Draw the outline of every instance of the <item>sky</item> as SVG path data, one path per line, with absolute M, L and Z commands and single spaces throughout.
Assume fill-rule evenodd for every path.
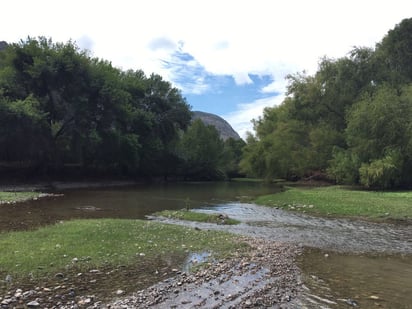
M 309 74 L 315 74 L 320 59 L 325 56 L 334 59 L 346 56 L 354 47 L 374 47 L 385 35 L 405 18 L 412 17 L 412 1 L 408 0 L 347 0 L 343 1 L 325 0 L 156 0 L 117 0 L 113 1 L 73 0 L 3 0 L 1 6 L 0 31 L 0 41 L 17 42 L 28 37 L 46 36 L 56 42 L 75 41 L 80 48 L 89 50 L 92 56 L 111 61 L 113 65 L 122 69 L 142 70 L 148 75 L 154 72 L 180 89 L 192 109 L 216 114 L 226 119 L 241 136 L 245 137 L 247 131 L 254 132 L 251 120 L 260 117 L 264 108 L 280 105 L 284 99 L 287 84 L 286 75 L 305 71 Z

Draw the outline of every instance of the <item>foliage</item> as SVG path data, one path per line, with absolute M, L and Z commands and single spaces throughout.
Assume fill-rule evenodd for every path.
M 243 147 L 247 144 L 241 139 L 236 140 L 232 138 L 230 138 L 224 141 L 223 159 L 225 163 L 224 167 L 225 173 L 228 178 L 238 177 L 242 175 L 240 171 L 240 162 L 242 154 Z
M 60 170 L 69 165 L 78 166 L 80 170 L 91 170 L 113 173 L 155 176 L 169 173 L 169 160 L 176 156 L 176 144 L 182 130 L 186 129 L 190 122 L 191 116 L 190 108 L 178 90 L 155 73 L 148 77 L 141 71 L 123 71 L 112 66 L 110 62 L 90 57 L 86 51 L 81 51 L 74 42 L 60 43 L 53 43 L 51 39 L 41 37 L 37 39 L 32 38 L 10 45 L 1 52 L 0 71 L 0 160 L 4 162 L 25 162 L 32 166 L 37 166 L 46 172 L 55 169 Z
M 404 192 L 400 191 L 394 192 L 386 192 L 366 191 L 349 189 L 339 186 L 330 186 L 328 187 L 306 188 L 290 188 L 283 192 L 259 197 L 256 201 L 259 204 L 319 215 L 326 216 L 354 217 L 377 221 L 388 220 L 410 220 L 412 217 L 412 209 L 410 206 L 412 202 L 412 192 Z
M 195 119 L 188 129 L 183 135 L 180 141 L 179 148 L 180 156 L 183 161 L 183 169 L 182 173 L 186 179 L 192 179 L 192 178 L 209 180 L 224 177 L 224 144 L 218 132 L 214 126 L 204 124 L 200 119 Z
M 327 174 L 334 179 L 336 183 L 343 184 L 353 184 L 358 182 L 359 178 L 359 170 L 361 163 L 358 157 L 350 151 L 337 147 L 335 147 L 333 151 L 333 156 L 329 163 L 330 164 L 327 170 Z
M 398 161 L 396 157 L 400 157 L 395 155 L 387 155 L 382 159 L 374 160 L 369 164 L 363 163 L 359 170 L 360 176 L 360 183 L 367 187 L 390 188 L 395 186 L 400 179 L 399 174 L 400 174 Z
M 327 175 L 338 183 L 356 184 L 360 182 L 364 185 L 383 188 L 401 186 L 412 187 L 412 158 L 410 154 L 412 149 L 412 72 L 412 38 L 411 33 L 412 19 L 405 19 L 385 36 L 375 49 L 355 47 L 347 56 L 339 59 L 321 58 L 318 70 L 313 76 L 302 73 L 288 76 L 289 84 L 286 98 L 280 106 L 265 109 L 262 117 L 254 121 L 255 136 L 249 135 L 240 165 L 243 172 L 250 176 L 271 179 L 277 178 L 296 179 L 312 175 Z

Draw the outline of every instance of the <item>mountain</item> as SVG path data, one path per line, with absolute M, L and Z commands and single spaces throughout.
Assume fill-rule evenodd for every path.
M 228 138 L 232 138 L 236 140 L 237 140 L 241 139 L 239 135 L 231 126 L 227 121 L 220 117 L 214 114 L 198 111 L 193 111 L 193 119 L 199 119 L 206 125 L 212 125 L 217 129 L 220 134 L 220 135 L 223 140 L 227 140 Z
M 8 46 L 7 42 L 3 41 L 0 41 L 0 51 L 4 49 Z

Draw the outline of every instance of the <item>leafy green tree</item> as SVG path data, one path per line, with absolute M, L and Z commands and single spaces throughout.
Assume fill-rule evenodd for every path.
M 150 131 L 144 136 L 142 141 L 143 145 L 142 164 L 143 173 L 147 174 L 152 173 L 167 177 L 168 174 L 176 172 L 176 168 L 170 168 L 178 164 L 177 143 L 181 131 L 186 129 L 190 123 L 191 117 L 190 107 L 177 88 L 173 88 L 169 82 L 163 80 L 161 76 L 153 74 L 145 81 L 145 96 L 141 102 L 143 109 L 147 114 L 147 119 L 150 123 Z
M 228 178 L 230 178 L 242 176 L 242 173 L 240 171 L 240 166 L 239 166 L 242 155 L 242 150 L 246 143 L 241 139 L 236 140 L 232 138 L 230 138 L 224 141 L 223 162 L 224 160 L 224 171 Z
M 370 186 L 372 185 L 385 187 L 402 183 L 405 184 L 409 182 L 410 176 L 410 165 L 411 157 L 409 152 L 412 135 L 411 127 L 412 111 L 412 86 L 403 89 L 402 93 L 399 95 L 397 90 L 387 86 L 382 86 L 371 96 L 367 96 L 362 100 L 356 103 L 351 110 L 348 117 L 348 125 L 346 131 L 347 141 L 350 151 L 356 155 L 363 163 L 361 175 L 361 183 Z
M 260 143 L 258 139 L 249 132 L 246 139 L 246 144 L 242 152 L 242 157 L 239 163 L 240 171 L 241 173 L 245 174 L 250 177 L 255 177 L 257 178 L 264 177 L 265 173 L 265 167 L 264 152 L 263 143 Z
M 123 72 L 108 61 L 92 58 L 70 41 L 66 43 L 53 43 L 51 39 L 41 37 L 36 39 L 32 38 L 10 45 L 0 53 L 0 105 L 2 110 L 0 131 L 4 132 L 13 131 L 13 138 L 28 146 L 32 141 L 36 149 L 26 153 L 13 150 L 19 148 L 18 143 L 10 145 L 11 138 L 0 137 L 0 149 L 8 149 L 1 154 L 5 160 L 29 160 L 33 163 L 59 170 L 69 166 L 75 166 L 81 170 L 95 170 L 108 173 L 155 176 L 177 171 L 178 162 L 171 162 L 177 157 L 176 146 L 182 130 L 186 130 L 191 118 L 190 108 L 178 89 L 173 87 L 159 76 L 154 74 L 147 78 L 141 70 Z
M 214 126 L 204 124 L 200 119 L 195 119 L 182 137 L 180 143 L 180 156 L 183 161 L 183 169 L 182 173 L 185 179 L 202 179 L 209 180 L 223 178 L 225 177 L 223 165 L 224 151 L 224 144 L 217 130 Z
M 11 162 L 24 162 L 29 163 L 33 162 L 37 163 L 47 160 L 49 155 L 48 150 L 46 114 L 39 109 L 39 103 L 34 97 L 30 96 L 23 100 L 18 100 L 10 103 L 0 96 L 0 160 Z
M 403 20 L 391 30 L 387 34 L 376 47 L 376 62 L 380 69 L 377 76 L 379 81 L 388 82 L 394 87 L 412 82 L 412 18 L 408 18 Z
M 412 142 L 412 93 L 411 89 L 412 73 L 412 19 L 405 19 L 385 36 L 375 49 L 356 46 L 346 57 L 335 59 L 322 58 L 316 73 L 310 76 L 304 73 L 300 73 L 288 76 L 289 83 L 285 100 L 280 106 L 265 109 L 262 117 L 254 121 L 255 136 L 248 137 L 240 165 L 243 171 L 249 175 L 271 179 L 275 177 L 289 178 L 302 177 L 325 172 L 336 182 L 353 184 L 359 182 L 364 185 L 373 187 L 412 186 L 412 162 L 411 158 Z
M 401 164 L 402 159 L 401 155 L 395 151 L 391 151 L 391 152 L 381 159 L 374 160 L 370 163 L 363 163 L 359 170 L 360 178 L 360 183 L 367 187 L 382 188 L 391 188 L 397 186 L 401 180 L 401 170 L 400 170 L 402 163 Z
M 361 165 L 361 162 L 357 155 L 353 153 L 349 150 L 341 148 L 337 146 L 333 148 L 333 153 L 332 158 L 329 162 L 329 166 L 327 169 L 327 173 L 331 179 L 340 184 L 355 184 L 359 183 L 359 169 Z

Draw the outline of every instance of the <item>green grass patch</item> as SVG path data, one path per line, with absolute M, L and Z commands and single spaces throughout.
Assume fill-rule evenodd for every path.
M 39 193 L 37 192 L 0 192 L 0 204 L 4 203 L 13 202 L 18 202 L 27 200 L 32 199 L 39 196 Z
M 0 278 L 5 278 L 8 274 L 14 277 L 43 276 L 61 271 L 69 271 L 73 269 L 80 271 L 102 267 L 108 268 L 120 265 L 135 265 L 140 261 L 182 254 L 189 252 L 209 251 L 218 256 L 223 256 L 242 248 L 246 248 L 246 245 L 235 241 L 235 236 L 227 233 L 208 231 L 198 231 L 190 228 L 147 221 L 119 219 L 95 219 L 91 220 L 74 220 L 30 231 L 0 233 Z
M 257 182 L 259 183 L 264 181 L 263 179 L 257 178 L 242 178 L 238 177 L 240 178 L 233 178 L 229 179 L 232 181 L 239 182 Z
M 209 223 L 223 224 L 228 225 L 235 225 L 240 223 L 240 221 L 217 214 L 209 214 L 197 212 L 192 211 L 183 209 L 184 210 L 166 210 L 153 214 L 156 216 L 160 216 L 168 218 L 190 221 Z
M 376 221 L 391 220 L 410 220 L 412 217 L 412 191 L 408 192 L 381 192 L 367 191 L 348 189 L 338 186 L 332 186 L 328 187 L 308 188 L 289 188 L 283 192 L 259 197 L 255 202 L 258 204 L 282 208 L 288 210 L 298 211 L 318 215 L 323 215 L 342 217 L 360 217 Z

